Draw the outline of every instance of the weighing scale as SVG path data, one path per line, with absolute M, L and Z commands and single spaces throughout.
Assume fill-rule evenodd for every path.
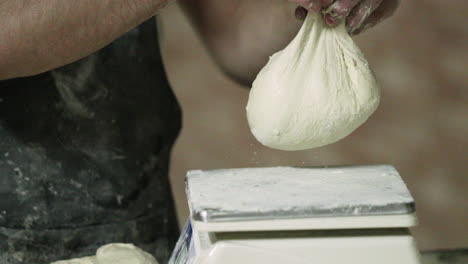
M 420 263 L 418 250 L 408 228 L 416 224 L 414 200 L 396 169 L 388 165 L 372 165 L 370 166 L 348 166 L 313 168 L 282 167 L 225 169 L 204 171 L 198 170 L 188 172 L 186 179 L 186 189 L 190 210 L 190 218 L 171 257 L 170 264 L 306 264 L 314 263 L 329 264 L 348 263 L 371 264 L 415 264 Z

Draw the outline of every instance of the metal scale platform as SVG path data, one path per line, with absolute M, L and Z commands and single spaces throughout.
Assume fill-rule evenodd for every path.
M 228 169 L 204 171 L 189 171 L 186 179 L 188 200 L 191 214 L 190 219 L 173 253 L 170 264 L 308 264 L 312 263 L 331 264 L 345 263 L 374 264 L 419 264 L 419 254 L 408 228 L 416 224 L 414 201 L 399 174 L 392 166 L 378 165 L 376 166 L 361 166 L 314 168 L 300 168 L 284 167 Z

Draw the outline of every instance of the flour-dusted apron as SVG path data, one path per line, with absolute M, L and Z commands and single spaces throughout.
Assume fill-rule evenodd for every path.
M 175 212 L 168 177 L 168 165 L 171 148 L 180 129 L 181 119 L 180 109 L 167 81 L 160 54 L 155 20 L 151 19 L 91 56 L 61 68 L 32 77 L 0 81 L 0 264 L 40 264 L 62 259 L 93 255 L 100 245 L 113 242 L 133 243 L 155 255 L 162 264 L 166 262 L 178 234 Z

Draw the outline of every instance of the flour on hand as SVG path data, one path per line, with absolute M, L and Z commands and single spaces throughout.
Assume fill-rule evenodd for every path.
M 379 87 L 365 58 L 346 31 L 344 23 L 336 28 L 330 28 L 324 24 L 321 16 L 309 14 L 306 18 L 302 27 L 297 35 L 285 49 L 273 55 L 267 65 L 261 70 L 253 84 L 246 109 L 249 126 L 256 139 L 264 145 L 273 148 L 283 150 L 302 150 L 322 146 L 333 143 L 347 136 L 367 120 L 370 115 L 375 111 L 379 103 Z

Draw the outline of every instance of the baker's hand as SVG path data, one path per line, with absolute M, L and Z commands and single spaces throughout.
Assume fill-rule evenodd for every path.
M 379 23 L 393 14 L 399 4 L 399 0 L 288 0 L 301 6 L 296 11 L 296 16 L 303 19 L 307 13 L 307 11 L 316 13 L 320 11 L 324 14 L 324 21 L 330 26 L 336 26 L 346 19 L 346 26 L 349 33 L 353 35 L 358 34 L 367 29 Z

